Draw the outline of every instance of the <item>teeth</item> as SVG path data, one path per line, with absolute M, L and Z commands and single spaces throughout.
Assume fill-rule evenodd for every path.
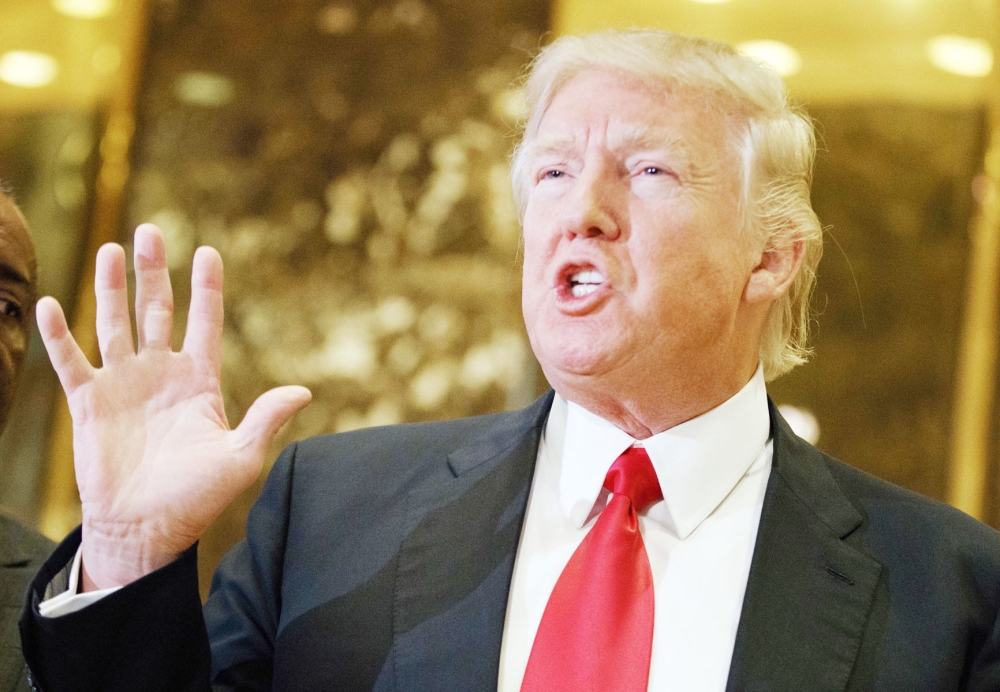
M 569 280 L 570 288 L 572 296 L 577 297 L 585 296 L 597 290 L 598 287 L 605 282 L 605 278 L 600 272 L 593 270 L 583 270 L 570 275 Z
M 594 270 L 586 270 L 570 275 L 570 281 L 575 284 L 598 284 L 603 283 L 605 279 L 602 274 Z

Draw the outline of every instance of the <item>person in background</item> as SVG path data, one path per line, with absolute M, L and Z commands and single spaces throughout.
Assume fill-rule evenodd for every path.
M 24 216 L 10 196 L 0 189 L 0 434 L 5 429 L 21 377 L 34 315 L 37 276 L 35 250 Z M 8 517 L 0 515 L 0 594 L 3 609 L 0 618 L 0 690 L 30 690 L 27 671 L 20 648 L 17 630 L 17 618 L 21 599 L 35 573 L 53 550 L 54 544 L 43 536 L 25 527 Z

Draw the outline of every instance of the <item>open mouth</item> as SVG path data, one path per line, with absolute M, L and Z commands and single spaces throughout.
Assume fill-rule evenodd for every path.
M 571 295 L 576 298 L 583 297 L 592 293 L 605 283 L 605 277 L 599 272 L 592 269 L 573 272 L 567 277 Z

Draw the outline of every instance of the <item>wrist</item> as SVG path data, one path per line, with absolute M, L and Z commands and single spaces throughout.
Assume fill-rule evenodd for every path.
M 81 546 L 81 574 L 80 591 L 84 592 L 127 585 L 174 561 L 184 550 L 168 546 L 162 541 L 151 539 L 142 531 L 136 527 L 84 521 Z

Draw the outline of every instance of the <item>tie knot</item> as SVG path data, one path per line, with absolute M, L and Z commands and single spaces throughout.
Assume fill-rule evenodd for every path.
M 640 447 L 631 447 L 619 456 L 611 467 L 603 484 L 610 492 L 628 497 L 636 513 L 641 513 L 653 503 L 662 499 L 662 492 L 652 463 L 645 449 Z

